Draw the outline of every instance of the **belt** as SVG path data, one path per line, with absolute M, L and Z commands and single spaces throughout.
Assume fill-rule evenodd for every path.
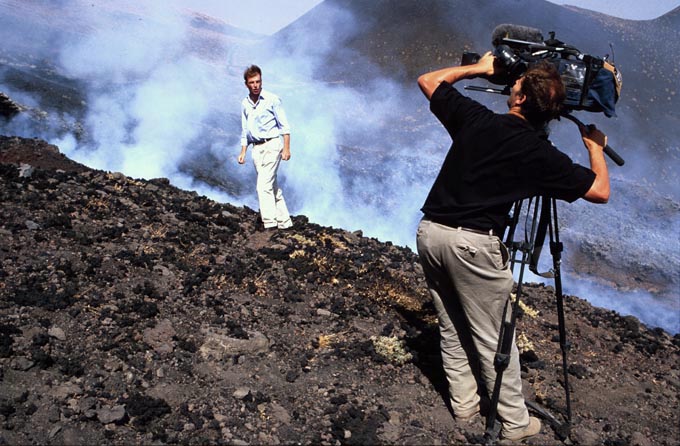
M 272 141 L 270 140 L 275 139 L 275 137 L 271 137 L 273 138 L 266 138 L 262 140 L 257 142 L 253 142 L 253 146 L 256 146 L 264 144 L 267 142 Z
M 456 229 L 460 229 L 467 232 L 471 232 L 473 233 L 485 235 L 489 235 L 491 236 L 496 235 L 494 230 L 493 229 L 485 230 L 461 227 L 457 227 Z
M 493 235 L 499 236 L 496 230 L 491 229 L 485 230 L 481 229 L 469 228 L 444 222 L 437 218 L 427 217 L 430 220 L 438 224 L 449 227 L 455 229 L 459 229 L 464 231 L 478 234 L 494 236 Z

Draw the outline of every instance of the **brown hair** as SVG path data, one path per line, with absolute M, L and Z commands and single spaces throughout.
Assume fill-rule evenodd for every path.
M 547 61 L 541 61 L 535 65 L 531 66 L 524 75 L 521 87 L 521 93 L 525 95 L 526 99 L 521 106 L 522 113 L 530 123 L 539 127 L 543 126 L 553 119 L 557 118 L 563 110 L 563 103 L 566 97 L 566 93 L 564 85 L 555 65 Z
M 261 68 L 256 65 L 252 65 L 245 69 L 243 76 L 245 81 L 247 82 L 248 78 L 250 78 L 254 76 L 259 75 L 261 76 Z

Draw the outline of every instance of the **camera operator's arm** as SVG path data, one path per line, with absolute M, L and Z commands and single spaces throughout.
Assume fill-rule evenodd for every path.
M 476 64 L 460 66 L 446 68 L 421 75 L 418 79 L 418 85 L 425 96 L 429 99 L 440 84 L 445 81 L 451 84 L 463 79 L 469 79 L 477 77 L 486 77 L 494 74 L 494 64 L 495 56 L 490 52 L 486 52 Z
M 587 201 L 595 203 L 607 203 L 610 195 L 610 183 L 607 165 L 604 156 L 604 148 L 607 143 L 607 137 L 593 125 L 587 126 L 578 126 L 585 146 L 589 152 L 590 168 L 597 175 L 592 185 L 583 197 Z

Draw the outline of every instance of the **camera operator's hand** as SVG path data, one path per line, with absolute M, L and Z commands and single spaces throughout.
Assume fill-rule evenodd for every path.
M 443 81 L 452 84 L 462 79 L 470 79 L 478 77 L 488 77 L 494 74 L 494 66 L 495 56 L 490 52 L 488 52 L 480 58 L 478 62 L 471 65 L 467 65 L 451 67 L 438 70 L 421 75 L 418 79 L 418 85 L 425 96 L 429 99 L 437 88 Z
M 579 129 L 585 146 L 589 153 L 589 158 L 591 170 L 597 175 L 591 187 L 586 193 L 583 198 L 590 202 L 599 203 L 605 203 L 609 200 L 610 190 L 610 184 L 608 170 L 604 156 L 604 148 L 607 144 L 607 138 L 605 134 L 597 129 L 595 125 L 579 125 Z
M 488 51 L 480 58 L 477 64 L 481 72 L 480 77 L 490 77 L 494 75 L 496 71 L 497 66 L 496 62 L 496 58 L 491 51 Z
M 585 147 L 590 151 L 594 150 L 598 150 L 602 151 L 607 144 L 607 136 L 597 128 L 594 124 L 591 124 L 586 126 L 579 125 L 579 130 L 581 134 Z

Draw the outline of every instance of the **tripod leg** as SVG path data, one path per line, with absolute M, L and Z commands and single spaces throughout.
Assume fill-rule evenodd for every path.
M 496 354 L 494 360 L 494 366 L 496 375 L 486 422 L 486 428 L 484 436 L 487 442 L 493 442 L 498 435 L 500 428 L 496 420 L 498 406 L 503 376 L 510 363 L 517 318 L 519 311 L 519 304 L 522 291 L 522 284 L 524 268 L 527 262 L 527 252 L 525 252 L 522 259 L 516 294 L 514 302 L 509 297 L 506 303 L 503 314 L 503 321 L 499 335 L 499 342 Z
M 516 296 L 514 303 L 509 296 L 504 309 L 497 350 L 494 360 L 496 375 L 486 422 L 484 437 L 487 443 L 492 443 L 498 436 L 500 427 L 496 419 L 503 375 L 509 364 L 514 336 L 517 316 L 519 312 L 519 305 L 525 266 L 527 265 L 533 242 L 534 227 L 537 220 L 537 206 L 535 207 L 530 240 L 517 244 L 514 240 L 514 234 L 523 202 L 519 201 L 514 204 L 514 213 L 511 225 L 508 230 L 507 245 L 511 246 L 511 269 L 514 269 L 517 250 L 522 250 Z M 531 199 L 528 206 L 531 207 Z
M 557 218 L 557 211 L 556 200 L 552 199 L 553 216 L 554 222 L 552 222 L 550 234 L 551 238 L 550 246 L 553 259 L 553 266 L 555 282 L 555 289 L 557 305 L 560 346 L 562 354 L 562 361 L 566 403 L 567 417 L 566 427 L 568 437 L 568 431 L 571 424 L 571 414 L 570 391 L 568 376 L 568 365 L 567 356 L 570 346 L 567 340 L 564 307 L 564 303 L 561 276 L 561 253 L 563 249 L 563 245 L 559 240 L 559 234 Z
M 510 351 L 514 329 L 511 313 L 512 313 L 510 300 L 509 298 L 504 310 L 503 321 L 499 335 L 499 345 L 494 360 L 494 365 L 496 372 L 496 378 L 491 396 L 491 400 L 486 421 L 486 428 L 484 436 L 488 440 L 492 440 L 497 437 L 499 429 L 496 420 L 498 403 L 500 398 L 500 393 L 503 373 L 508 366 L 510 359 Z

